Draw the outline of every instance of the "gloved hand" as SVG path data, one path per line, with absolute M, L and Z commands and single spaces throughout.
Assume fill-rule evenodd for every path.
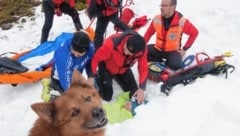
M 138 18 L 137 18 L 133 21 L 132 25 L 132 29 L 140 28 L 140 27 L 144 26 L 147 22 L 148 20 L 146 15 L 143 16 Z
M 54 11 L 57 16 L 62 16 L 62 13 L 60 9 L 58 8 L 57 7 Z

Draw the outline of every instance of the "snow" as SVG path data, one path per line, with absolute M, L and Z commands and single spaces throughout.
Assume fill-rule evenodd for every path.
M 194 44 L 187 54 L 194 54 L 198 52 L 206 52 L 211 56 L 220 55 L 227 51 L 231 51 L 234 56 L 230 58 L 226 58 L 227 62 L 235 66 L 236 70 L 225 79 L 224 75 L 214 76 L 209 75 L 204 78 L 197 79 L 194 83 L 186 86 L 180 85 L 175 86 L 169 96 L 162 95 L 160 92 L 160 84 L 148 82 L 146 93 L 146 97 L 150 103 L 137 107 L 137 116 L 120 124 L 110 125 L 109 123 L 106 127 L 106 136 L 178 136 L 240 136 L 240 93 L 238 85 L 240 80 L 240 73 L 239 69 L 240 63 L 240 48 L 239 44 L 240 26 L 240 13 L 239 6 L 240 2 L 236 0 L 227 1 L 223 0 L 196 0 L 192 1 L 188 0 L 178 1 L 177 10 L 183 13 L 185 17 L 190 19 L 196 26 L 199 30 L 199 36 Z M 0 131 L 2 136 L 26 136 L 38 116 L 30 109 L 31 104 L 42 101 L 40 98 L 42 86 L 40 82 L 36 82 L 29 84 L 22 84 L 15 87 L 8 85 L 0 85 Z M 19 52 L 35 48 L 39 44 L 42 26 L 44 21 L 44 16 L 41 10 L 41 6 L 36 8 L 36 15 L 30 18 L 26 18 L 27 22 L 23 24 L 21 23 L 15 24 L 13 28 L 6 31 L 0 30 L 0 54 L 11 51 L 14 52 Z M 149 1 L 143 0 L 134 0 L 135 5 L 130 6 L 134 9 L 137 17 L 143 15 L 148 15 L 148 18 L 153 18 L 155 14 L 160 13 L 160 0 L 153 0 Z M 74 28 L 71 18 L 64 14 L 62 17 L 55 17 L 53 26 L 50 33 L 49 40 L 53 40 L 63 32 L 73 32 Z M 89 25 L 89 20 L 83 11 L 79 11 L 81 20 L 85 27 Z M 107 31 L 107 35 L 114 32 L 112 24 L 110 24 Z M 146 30 L 147 26 L 139 31 L 142 35 Z M 118 86 L 114 85 L 116 92 L 120 90 Z M 154 37 L 149 41 L 154 43 Z M 137 73 L 136 66 L 133 71 Z M 95 22 L 92 27 L 95 27 Z

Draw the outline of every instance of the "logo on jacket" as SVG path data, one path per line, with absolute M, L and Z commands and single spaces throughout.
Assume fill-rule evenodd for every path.
M 176 34 L 174 33 L 170 33 L 169 38 L 171 40 L 175 40 L 176 38 Z
M 89 58 L 87 55 L 82 61 L 80 65 L 82 67 L 88 62 Z

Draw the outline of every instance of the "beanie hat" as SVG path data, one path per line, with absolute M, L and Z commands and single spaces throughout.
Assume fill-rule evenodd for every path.
M 144 51 L 145 49 L 145 41 L 143 37 L 138 34 L 133 34 L 135 35 L 132 35 L 128 38 L 127 43 L 127 48 L 131 53 L 135 54 L 141 51 Z
M 73 36 L 71 44 L 72 44 L 72 48 L 76 51 L 82 53 L 86 51 L 87 49 L 88 51 L 90 40 L 89 36 L 84 32 L 78 32 L 74 33 L 74 36 Z

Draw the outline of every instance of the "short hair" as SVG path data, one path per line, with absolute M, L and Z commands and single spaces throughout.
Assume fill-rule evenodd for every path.
M 171 5 L 177 5 L 177 0 L 171 0 Z

